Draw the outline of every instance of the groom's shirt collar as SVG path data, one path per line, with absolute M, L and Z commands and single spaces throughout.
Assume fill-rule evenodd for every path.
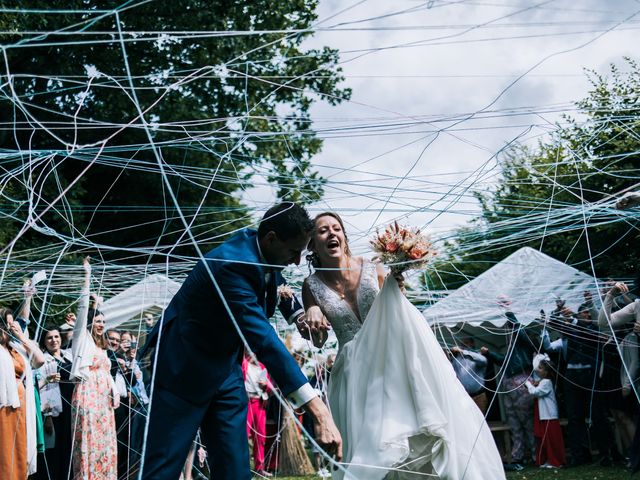
M 266 259 L 263 254 L 260 245 L 258 237 L 256 235 L 256 243 L 259 260 L 262 265 L 263 269 L 267 270 L 271 267 L 268 267 Z
M 275 267 L 270 266 L 266 259 L 262 253 L 262 249 L 260 247 L 260 240 L 259 242 L 257 235 L 256 237 L 256 246 L 258 249 L 258 258 L 260 259 L 260 263 L 265 273 L 270 273 L 274 271 Z
M 265 257 L 264 256 L 261 249 L 258 237 L 256 235 L 256 245 L 259 258 L 259 260 L 263 268 L 263 269 L 266 273 L 271 272 L 279 271 L 283 269 L 283 267 L 279 267 L 271 265 L 269 263 Z

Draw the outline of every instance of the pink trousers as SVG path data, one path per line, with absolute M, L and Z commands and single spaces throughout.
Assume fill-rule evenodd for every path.
M 247 429 L 247 436 L 253 440 L 253 448 L 254 470 L 259 471 L 264 470 L 266 429 L 266 402 L 259 398 L 250 398 L 248 404 Z

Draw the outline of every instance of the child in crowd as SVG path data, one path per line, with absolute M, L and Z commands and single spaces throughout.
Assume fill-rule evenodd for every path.
M 542 359 L 536 369 L 536 373 L 540 377 L 540 381 L 535 385 L 528 380 L 525 384 L 530 394 L 535 397 L 534 410 L 534 435 L 536 442 L 536 452 L 535 463 L 542 468 L 558 468 L 566 463 L 564 443 L 560 424 L 558 418 L 558 408 L 551 376 L 553 369 L 550 362 Z

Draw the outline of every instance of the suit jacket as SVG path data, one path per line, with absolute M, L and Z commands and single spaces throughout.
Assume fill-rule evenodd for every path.
M 277 302 L 277 286 L 285 282 L 279 270 L 272 270 L 268 286 L 265 280 L 266 268 L 256 263 L 261 263 L 256 231 L 245 228 L 220 246 L 207 253 L 204 259 L 198 262 L 174 297 L 149 336 L 145 351 L 159 342 L 157 364 L 154 379 L 157 385 L 194 404 L 208 403 L 224 382 L 232 376 L 242 377 L 241 364 L 244 346 L 224 302 L 228 306 L 241 332 L 259 359 L 266 367 L 285 396 L 307 383 L 306 378 L 267 319 L 274 314 Z M 279 307 L 286 319 L 301 306 L 299 302 L 281 301 Z M 220 295 L 209 275 L 214 277 L 221 291 Z

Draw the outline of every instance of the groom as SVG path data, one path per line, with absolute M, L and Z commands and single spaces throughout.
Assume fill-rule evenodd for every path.
M 257 230 L 244 229 L 208 254 L 195 266 L 151 333 L 147 346 L 156 346 L 154 384 L 142 476 L 143 480 L 176 480 L 179 476 L 199 427 L 210 458 L 212 478 L 228 480 L 251 480 L 246 429 L 247 401 L 241 366 L 244 348 L 238 329 L 260 361 L 264 363 L 283 394 L 296 408 L 303 407 L 313 417 L 317 442 L 339 461 L 342 455 L 342 439 L 328 411 L 268 321 L 275 311 L 278 285 L 284 283 L 280 270 L 286 265 L 300 262 L 301 253 L 307 245 L 313 225 L 305 208 L 286 201 L 267 210 Z M 279 308 L 287 320 L 293 315 L 291 302 L 282 301 Z

